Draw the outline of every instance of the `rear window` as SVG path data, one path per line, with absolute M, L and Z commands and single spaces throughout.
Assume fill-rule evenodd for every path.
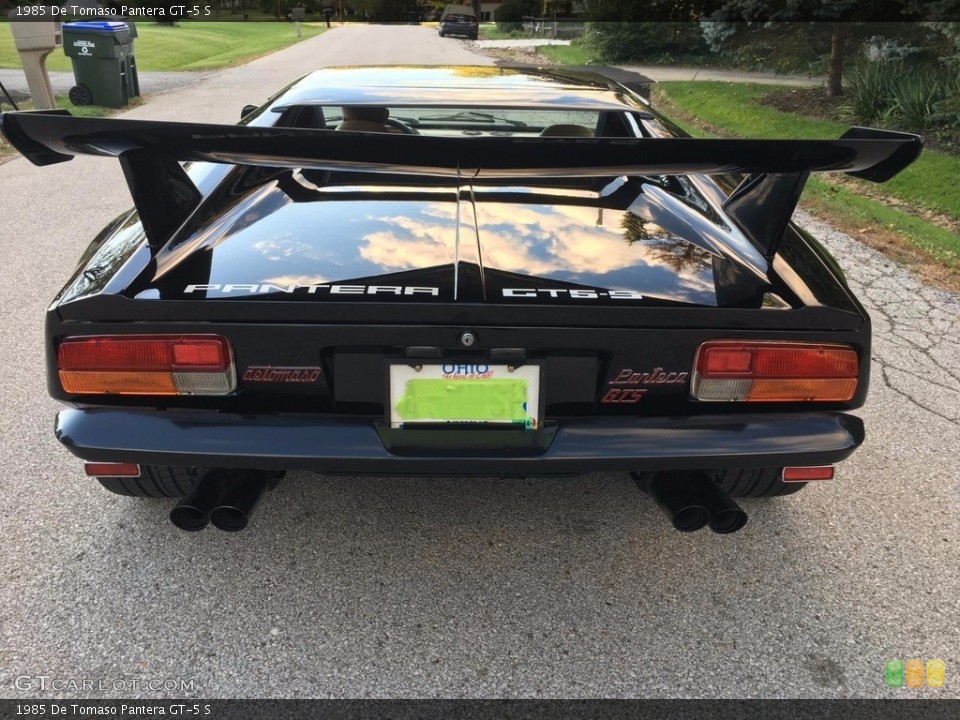
M 401 133 L 440 136 L 537 136 L 543 134 L 559 136 L 595 137 L 600 123 L 600 112 L 593 110 L 564 110 L 509 108 L 486 108 L 388 107 L 385 121 L 382 108 L 364 108 L 357 111 L 346 110 L 348 118 L 344 119 L 345 108 L 334 106 L 306 106 L 291 122 L 293 126 L 363 131 Z M 351 123 L 351 116 L 364 120 L 361 124 Z
M 442 21 L 449 23 L 471 23 L 476 22 L 476 18 L 472 16 L 466 15 L 456 15 L 452 14 L 444 17 Z

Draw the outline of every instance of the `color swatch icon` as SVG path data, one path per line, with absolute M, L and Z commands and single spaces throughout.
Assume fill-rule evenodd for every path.
M 885 684 L 889 687 L 901 687 L 904 683 L 904 666 L 902 661 L 898 659 L 891 659 L 887 661 L 885 668 Z
M 884 670 L 884 681 L 886 686 L 892 688 L 901 687 L 905 685 L 910 688 L 921 688 L 925 686 L 932 688 L 942 688 L 945 684 L 945 663 L 939 659 L 924 661 L 917 658 L 909 658 L 905 662 L 899 659 L 890 659 L 886 662 Z
M 919 659 L 913 658 L 906 661 L 905 670 L 905 682 L 908 688 L 919 688 L 924 686 L 924 662 Z
M 945 682 L 945 666 L 944 661 L 937 659 L 927 661 L 926 666 L 926 672 L 927 686 L 933 688 L 940 688 L 944 686 Z

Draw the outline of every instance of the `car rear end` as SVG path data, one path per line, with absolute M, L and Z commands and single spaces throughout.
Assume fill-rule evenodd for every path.
M 247 128 L 34 116 L 4 120 L 4 131 L 37 165 L 64 161 L 77 152 L 118 156 L 138 209 L 114 221 L 96 240 L 46 316 L 49 393 L 69 406 L 57 417 L 56 437 L 112 489 L 130 494 L 186 495 L 172 517 L 182 529 L 241 529 L 266 488 L 284 472 L 522 476 L 627 471 L 682 530 L 738 531 L 747 519 L 731 496 L 784 495 L 812 480 L 823 480 L 864 441 L 863 423 L 849 412 L 863 405 L 869 385 L 870 323 L 823 247 L 788 221 L 810 170 L 840 170 L 882 183 L 919 154 L 918 137 L 854 128 L 837 141 L 704 141 L 672 137 L 667 126 L 604 83 L 569 84 L 509 77 L 511 97 L 532 81 L 528 98 L 500 110 L 465 104 L 487 96 L 488 75 L 453 69 L 430 106 L 384 108 L 394 131 L 431 137 L 327 132 L 325 108 L 276 100 L 277 126 L 262 110 Z M 419 93 L 437 77 L 416 68 L 410 89 Z M 289 93 L 350 91 L 323 83 Z M 289 129 L 305 118 L 319 130 Z M 735 188 L 726 172 L 744 172 Z
M 473 9 L 467 6 L 448 5 L 442 14 L 439 26 L 439 35 L 444 36 L 452 35 L 465 37 L 475 40 L 479 38 L 479 21 Z
M 48 314 L 50 392 L 72 406 L 57 417 L 57 437 L 87 463 L 117 463 L 120 467 L 231 468 L 235 471 L 522 476 L 611 471 L 632 472 L 649 493 L 663 476 L 700 484 L 697 499 L 714 483 L 734 494 L 780 494 L 798 486 L 783 481 L 823 478 L 863 441 L 862 422 L 847 412 L 863 404 L 869 379 L 869 320 L 814 243 L 792 230 L 781 248 L 780 271 L 759 285 L 730 264 L 648 222 L 639 235 L 629 212 L 543 202 L 538 192 L 517 193 L 506 203 L 481 188 L 471 201 L 439 201 L 433 188 L 410 189 L 387 201 L 379 188 L 354 189 L 350 198 L 284 204 L 282 188 L 251 188 L 241 206 L 247 220 L 224 235 L 210 236 L 223 222 L 191 229 L 208 242 L 158 280 L 149 254 L 123 240 L 138 227 L 133 215 L 101 245 Z M 709 516 L 682 511 L 706 501 L 688 499 L 670 511 L 679 529 L 697 529 Z M 91 273 L 112 259 L 118 270 L 106 287 L 97 287 Z M 824 468 L 816 478 L 790 468 Z

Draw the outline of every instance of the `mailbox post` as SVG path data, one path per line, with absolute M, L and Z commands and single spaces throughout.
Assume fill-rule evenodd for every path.
M 289 17 L 295 23 L 296 34 L 299 40 L 302 36 L 302 31 L 301 24 L 305 17 L 306 12 L 304 7 L 299 6 L 291 9 Z
M 10 12 L 9 23 L 22 64 L 35 109 L 56 109 L 55 97 L 45 63 L 48 55 L 63 44 L 61 23 L 56 21 L 26 21 Z

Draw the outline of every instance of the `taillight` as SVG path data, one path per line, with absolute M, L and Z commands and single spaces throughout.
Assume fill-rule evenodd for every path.
M 58 366 L 61 383 L 65 391 L 72 394 L 145 395 L 223 395 L 232 392 L 236 387 L 235 373 L 229 344 L 224 337 L 216 335 L 126 335 L 65 338 L 58 347 Z
M 849 401 L 856 392 L 859 368 L 858 355 L 851 346 L 794 342 L 754 342 L 725 340 L 703 343 L 697 351 L 691 393 L 697 399 L 703 401 L 788 402 L 803 401 Z

